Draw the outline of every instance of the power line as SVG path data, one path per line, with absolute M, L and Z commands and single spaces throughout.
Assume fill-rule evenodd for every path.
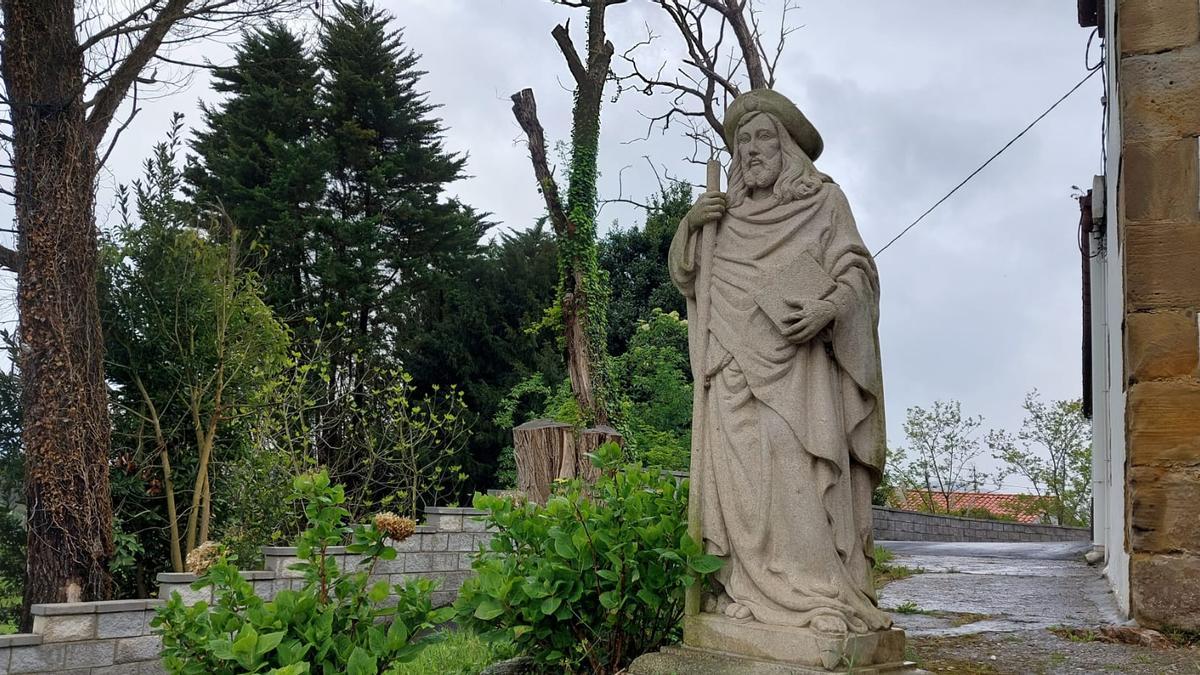
M 888 248 L 906 234 L 943 203 L 1002 154 L 1029 131 L 1038 123 L 1082 86 L 1094 75 L 1101 70 L 1097 67 L 1089 71 L 1087 75 L 1038 116 L 987 160 L 972 172 L 952 189 L 894 237 L 885 245 L 873 254 L 876 258 Z

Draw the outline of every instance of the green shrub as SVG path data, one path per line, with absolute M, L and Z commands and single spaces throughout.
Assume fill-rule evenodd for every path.
M 346 527 L 345 493 L 341 485 L 331 486 L 326 472 L 298 476 L 293 483 L 296 498 L 302 500 L 308 526 L 296 542 L 299 561 L 290 568 L 303 573 L 304 583 L 300 590 L 280 590 L 270 603 L 258 597 L 229 560 L 222 558 L 192 586 L 197 589 L 215 588 L 215 602 L 211 607 L 202 601 L 188 608 L 176 593 L 151 623 L 163 638 L 163 664 L 170 673 L 195 674 L 271 673 L 277 675 L 296 675 L 301 673 L 362 675 L 378 673 L 415 657 L 430 639 L 419 640 L 413 637 L 451 618 L 453 609 L 433 610 L 430 599 L 435 584 L 424 579 L 390 587 L 386 581 L 371 583 L 370 577 L 378 561 L 395 559 L 397 553 L 387 541 L 390 534 L 399 540 L 413 533 L 411 521 L 380 513 L 372 524 Z M 328 550 L 350 536 L 347 552 L 364 557 L 358 571 L 342 571 Z M 394 593 L 395 607 L 385 604 Z
M 719 559 L 703 553 L 699 545 L 686 534 L 687 486 L 634 464 L 615 472 L 622 451 L 613 443 L 599 448 L 592 460 L 604 473 L 592 487 L 577 480 L 559 482 L 546 506 L 478 495 L 474 506 L 487 511 L 486 521 L 496 530 L 488 549 L 479 552 L 473 564 L 477 576 L 466 581 L 455 605 L 460 622 L 492 637 L 510 640 L 517 649 L 558 672 L 615 673 L 641 654 L 653 650 L 677 635 L 686 587 L 719 569 Z

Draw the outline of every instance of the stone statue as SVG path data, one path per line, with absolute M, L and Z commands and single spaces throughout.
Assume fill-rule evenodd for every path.
M 685 646 L 833 668 L 853 650 L 860 665 L 902 661 L 903 632 L 890 630 L 891 618 L 878 608 L 872 580 L 872 492 L 882 473 L 885 449 L 881 369 L 877 335 L 879 287 L 876 267 L 857 230 L 845 194 L 812 163 L 824 148 L 820 135 L 792 101 L 771 90 L 754 90 L 737 97 L 728 108 L 723 129 L 732 155 L 728 192 L 704 192 L 680 224 L 669 253 L 670 274 L 688 304 L 690 353 L 696 382 L 691 493 L 706 551 L 723 560 L 714 593 L 701 600 L 703 612 L 685 622 Z M 848 638 L 895 633 L 884 655 L 875 642 L 847 647 Z

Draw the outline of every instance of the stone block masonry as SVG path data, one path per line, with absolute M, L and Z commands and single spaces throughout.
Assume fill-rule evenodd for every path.
M 179 593 L 187 602 L 212 601 L 211 591 L 194 591 L 190 586 L 197 578 L 191 574 L 162 573 L 158 578 L 160 599 L 33 605 L 33 633 L 0 636 L 0 675 L 71 673 L 99 675 L 164 675 L 160 660 L 161 640 L 149 627 L 156 611 L 172 593 Z M 440 584 L 432 599 L 437 606 L 452 603 L 464 580 L 470 576 L 472 553 L 489 541 L 491 536 L 478 518 L 485 512 L 463 508 L 428 508 L 426 525 L 420 526 L 412 538 L 395 544 L 397 559 L 379 562 L 373 577 L 396 585 L 418 577 L 437 580 Z M 294 547 L 264 547 L 264 571 L 242 571 L 259 596 L 269 599 L 283 588 L 298 588 L 303 584 L 298 573 L 287 568 L 298 560 Z M 357 567 L 362 557 L 345 553 L 344 546 L 330 549 L 343 570 Z
M 1200 629 L 1200 533 L 1194 507 L 1200 497 L 1200 339 L 1197 332 L 1197 313 L 1200 309 L 1200 73 L 1200 3 L 1195 0 L 1118 0 L 1116 12 L 1121 158 L 1117 242 L 1124 252 L 1124 356 L 1126 473 L 1124 545 L 1129 556 L 1130 609 L 1134 619 L 1147 627 Z

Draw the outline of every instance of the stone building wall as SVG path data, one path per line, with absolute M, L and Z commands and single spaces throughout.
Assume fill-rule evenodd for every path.
M 1200 297 L 1200 147 L 1200 3 L 1196 0 L 1119 0 L 1116 11 L 1116 43 L 1109 48 L 1110 63 L 1117 59 L 1117 98 L 1120 116 L 1121 167 L 1118 186 L 1118 234 L 1124 258 L 1124 356 L 1126 468 L 1125 503 L 1127 522 L 1124 541 L 1129 555 L 1130 611 L 1144 625 L 1200 629 L 1200 520 L 1195 513 L 1200 501 L 1200 337 L 1197 321 Z
M 873 507 L 874 537 L 876 541 L 987 542 L 1042 542 L 1085 541 L 1091 538 L 1091 529 L 1084 528 L 1029 524 L 982 519 L 937 515 L 879 507 Z
M 160 675 L 164 672 L 158 659 L 162 641 L 150 629 L 150 622 L 163 599 L 33 605 L 33 633 L 0 636 L 0 675 L 67 673 L 78 675 Z M 430 578 L 440 582 L 433 599 L 435 605 L 450 604 L 471 571 L 471 554 L 491 538 L 477 518 L 484 512 L 462 508 L 428 508 L 425 522 L 411 538 L 394 545 L 399 555 L 392 561 L 380 561 L 374 573 L 377 578 L 394 584 L 415 578 Z M 300 587 L 302 579 L 288 567 L 297 560 L 295 547 L 264 547 L 264 570 L 241 572 L 261 597 L 270 598 L 280 589 Z M 191 574 L 161 573 L 158 578 L 160 599 L 178 591 L 186 601 L 212 600 L 211 591 L 194 591 L 189 586 L 197 578 Z M 344 570 L 357 566 L 361 556 L 347 554 L 342 546 L 330 550 Z

